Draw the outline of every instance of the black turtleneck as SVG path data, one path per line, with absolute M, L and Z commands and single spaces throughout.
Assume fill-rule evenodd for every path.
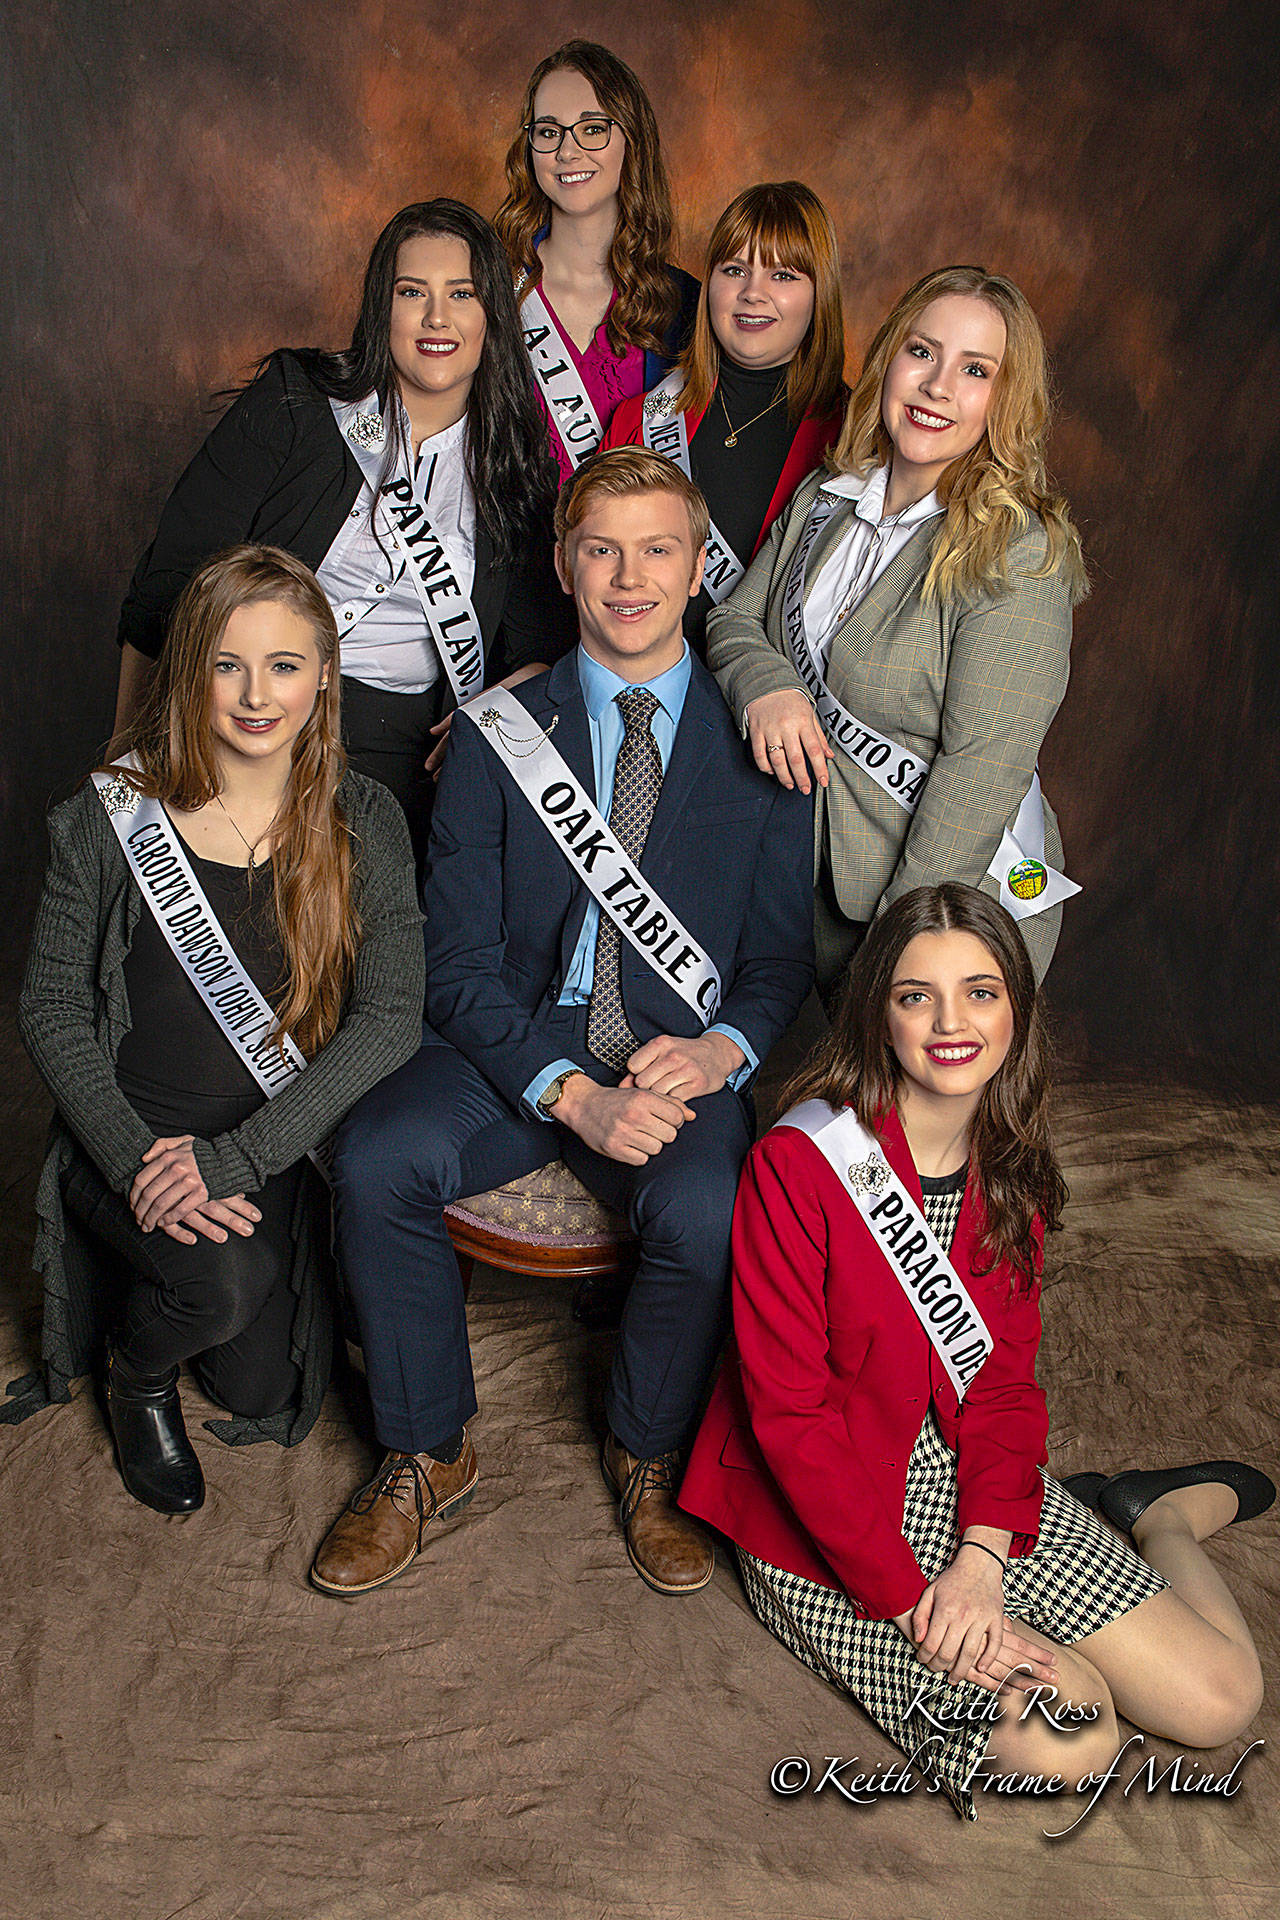
M 722 355 L 719 382 L 708 409 L 689 447 L 692 476 L 706 497 L 712 517 L 726 541 L 744 564 L 749 561 L 794 436 L 785 400 L 753 421 L 776 395 L 784 393 L 788 369 L 784 366 L 749 372 Z M 699 658 L 705 658 L 705 622 L 712 603 L 704 591 L 690 605 L 684 630 Z M 739 436 L 735 448 L 725 447 L 731 424 Z

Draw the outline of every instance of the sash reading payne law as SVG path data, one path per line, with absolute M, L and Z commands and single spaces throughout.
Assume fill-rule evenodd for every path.
M 354 405 L 329 399 L 339 430 L 349 444 L 362 474 L 374 496 L 374 513 L 381 505 L 391 536 L 419 600 L 429 637 L 449 681 L 456 705 L 461 705 L 484 686 L 484 639 L 469 595 L 462 587 L 424 508 L 414 500 L 412 482 L 406 478 L 393 479 L 378 490 L 386 425 L 367 399 Z
M 787 1112 L 777 1124 L 802 1130 L 822 1153 L 861 1216 L 944 1367 L 960 1402 L 995 1344 L 981 1314 L 927 1222 L 922 1209 L 889 1164 L 880 1147 L 850 1108 L 838 1112 L 824 1101 L 812 1099 Z
M 664 982 L 693 1010 L 705 1027 L 713 1019 L 722 994 L 721 980 L 714 962 L 625 853 L 591 796 L 510 689 L 492 687 L 462 709 L 506 768 L 576 877 L 580 878 L 619 931 Z
M 525 293 L 519 308 L 525 345 L 533 376 L 544 401 L 553 428 L 573 469 L 598 447 L 605 431 L 585 387 L 539 291 L 536 287 Z M 517 298 L 524 283 L 522 276 L 516 287 Z
M 915 813 L 931 770 L 931 765 L 856 717 L 831 693 L 820 666 L 817 647 L 806 621 L 805 590 L 808 559 L 820 532 L 842 503 L 839 496 L 818 490 L 787 581 L 783 604 L 784 633 L 791 662 L 808 690 L 826 736 L 908 814 Z M 1012 829 L 1006 828 L 987 875 L 998 882 L 1000 902 L 1016 921 L 1040 913 L 1081 891 L 1080 886 L 1046 862 L 1042 793 L 1037 770 L 1021 802 Z
M 642 409 L 644 446 L 675 463 L 687 478 L 692 481 L 686 414 L 673 410 L 674 398 L 684 384 L 682 373 L 675 369 L 645 397 Z M 730 594 L 746 572 L 745 566 L 712 520 L 709 526 L 702 586 L 714 603 L 719 604 Z

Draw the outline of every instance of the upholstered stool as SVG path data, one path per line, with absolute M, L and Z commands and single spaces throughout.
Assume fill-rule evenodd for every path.
M 558 1161 L 489 1192 L 463 1198 L 445 1210 L 444 1221 L 460 1263 L 465 1291 L 469 1286 L 474 1260 L 517 1274 L 552 1274 L 579 1281 L 572 1306 L 576 1317 L 593 1326 L 615 1322 L 635 1260 L 635 1243 L 626 1223 L 593 1197 L 563 1162 Z

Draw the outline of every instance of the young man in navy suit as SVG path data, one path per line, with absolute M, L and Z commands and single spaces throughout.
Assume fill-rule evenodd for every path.
M 469 1501 L 478 1473 L 466 1424 L 476 1409 L 460 1274 L 441 1216 L 448 1204 L 563 1159 L 599 1199 L 628 1217 L 640 1248 L 606 1396 L 605 1476 L 619 1496 L 629 1555 L 643 1578 L 662 1593 L 692 1592 L 712 1577 L 710 1540 L 675 1505 L 680 1449 L 690 1436 L 724 1331 L 732 1202 L 753 1126 L 745 1091 L 763 1058 L 796 1015 L 813 979 L 811 802 L 757 772 L 714 683 L 682 639 L 684 609 L 701 582 L 709 520 L 700 492 L 673 464 L 639 447 L 593 455 L 564 489 L 557 513 L 557 569 L 578 610 L 580 646 L 543 677 L 478 697 L 455 720 L 437 796 L 425 887 L 428 1024 L 420 1053 L 355 1107 L 336 1137 L 336 1214 L 342 1267 L 359 1317 L 377 1434 L 389 1452 L 377 1476 L 355 1494 L 320 1548 L 311 1575 L 321 1589 L 350 1596 L 390 1581 L 417 1557 L 428 1527 Z

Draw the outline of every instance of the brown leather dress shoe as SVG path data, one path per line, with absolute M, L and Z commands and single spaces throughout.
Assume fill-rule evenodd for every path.
M 715 1564 L 713 1543 L 695 1520 L 678 1509 L 674 1500 L 680 1472 L 679 1454 L 673 1451 L 644 1460 L 636 1460 L 610 1431 L 602 1453 L 602 1467 L 606 1481 L 619 1499 L 619 1518 L 624 1528 L 630 1560 L 642 1579 L 657 1591 L 673 1595 L 696 1591 L 711 1581 Z
M 468 1436 L 457 1461 L 445 1464 L 428 1455 L 389 1451 L 375 1477 L 355 1493 L 319 1548 L 311 1569 L 311 1580 L 320 1590 L 340 1595 L 354 1595 L 384 1585 L 406 1569 L 420 1553 L 427 1525 L 462 1510 L 472 1499 L 478 1475 L 475 1451 Z

